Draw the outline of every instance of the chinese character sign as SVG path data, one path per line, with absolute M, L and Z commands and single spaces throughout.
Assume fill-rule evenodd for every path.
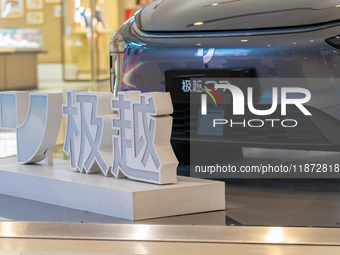
M 47 165 L 53 165 L 52 151 L 59 133 L 62 114 L 67 118 L 67 124 L 63 150 L 70 158 L 71 168 L 83 173 L 89 173 L 100 172 L 106 176 L 112 175 L 117 178 L 125 177 L 136 180 L 159 184 L 175 183 L 177 179 L 177 167 L 178 163 L 171 146 L 170 141 L 172 122 L 172 116 L 173 109 L 169 93 L 142 93 L 135 91 L 118 93 L 118 97 L 113 97 L 111 92 L 89 92 L 79 89 L 66 91 L 66 102 L 62 106 L 62 93 L 0 92 L 0 120 L 1 128 L 17 130 L 18 162 L 23 164 L 39 162 L 44 159 Z
M 68 90 L 66 93 L 66 103 L 63 107 L 63 115 L 67 117 L 67 125 L 63 151 L 70 157 L 71 167 L 82 173 L 88 173 L 101 172 L 106 176 L 110 175 L 110 166 L 112 163 L 112 138 L 113 133 L 111 121 L 113 112 L 110 107 L 112 93 L 108 92 L 93 92 L 89 93 L 82 90 Z
M 202 81 L 200 80 L 193 80 L 191 84 L 191 80 L 183 80 L 182 83 L 182 90 L 184 93 L 193 92 L 202 92 Z
M 101 171 L 106 177 L 111 173 L 117 178 L 127 177 L 131 179 L 160 184 L 173 183 L 177 181 L 176 170 L 178 163 L 170 144 L 170 139 L 172 123 L 172 117 L 168 115 L 173 111 L 170 95 L 166 93 L 155 93 L 145 94 L 135 91 L 118 93 L 118 97 L 112 98 L 112 94 L 107 92 L 95 93 L 86 93 L 75 90 L 67 91 L 67 102 L 63 107 L 63 113 L 67 118 L 67 126 L 64 146 L 64 150 L 71 160 L 71 167 L 81 172 L 89 173 L 97 171 Z
M 173 109 L 169 93 L 162 93 L 158 92 L 149 94 L 143 94 L 139 92 L 127 92 L 123 93 L 118 93 L 118 97 L 112 99 L 112 109 L 118 112 L 118 115 L 113 118 L 113 127 L 117 132 L 113 139 L 114 161 L 112 171 L 113 175 L 118 178 L 122 175 L 132 179 L 162 184 L 176 182 L 176 170 L 178 163 L 171 146 L 170 141 L 172 122 L 172 117 L 168 116 L 173 112 Z

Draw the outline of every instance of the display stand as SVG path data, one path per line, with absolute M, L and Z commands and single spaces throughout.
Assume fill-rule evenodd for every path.
M 36 89 L 38 84 L 37 77 L 37 54 L 46 52 L 39 50 L 18 50 L 14 49 L 5 51 L 0 49 L 0 90 L 29 89 Z
M 112 177 L 105 177 L 101 174 L 94 174 L 86 175 L 71 170 L 68 161 L 60 160 L 54 160 L 53 166 L 45 166 L 44 161 L 39 164 L 24 165 L 20 165 L 16 162 L 16 158 L 0 159 L 0 193 L 4 194 L 80 210 L 132 220 L 137 220 L 196 213 L 220 210 L 225 210 L 225 184 L 222 182 L 184 177 L 179 176 L 176 184 L 161 185 L 151 184 L 125 179 L 116 179 Z

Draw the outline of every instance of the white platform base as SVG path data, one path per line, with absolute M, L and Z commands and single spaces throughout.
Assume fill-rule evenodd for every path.
M 160 185 L 150 184 L 134 181 L 127 179 L 116 179 L 112 177 L 105 177 L 100 174 L 85 175 L 71 170 L 68 161 L 60 160 L 54 160 L 54 167 L 46 167 L 44 163 L 31 165 L 18 165 L 15 158 L 8 159 L 0 159 L 0 193 L 75 209 L 132 220 L 137 220 L 179 215 L 219 210 L 225 210 L 225 184 L 221 182 L 185 177 L 178 177 L 178 183 L 169 185 Z

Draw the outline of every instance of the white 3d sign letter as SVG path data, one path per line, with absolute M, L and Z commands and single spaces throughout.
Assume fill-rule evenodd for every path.
M 46 158 L 48 164 L 52 165 L 52 150 L 55 144 L 59 131 L 62 117 L 60 107 L 62 103 L 62 93 L 39 93 L 17 92 L 0 92 L 0 116 L 1 128 L 5 129 L 16 130 L 17 132 L 17 142 L 18 162 L 22 164 L 38 162 Z
M 172 119 L 169 115 L 173 110 L 170 95 L 166 93 L 157 93 L 143 94 L 139 92 L 120 92 L 117 97 L 112 98 L 112 93 L 106 92 L 95 92 L 87 93 L 77 90 L 68 90 L 67 95 L 67 104 L 63 105 L 63 114 L 68 117 L 64 148 L 65 153 L 71 158 L 71 167 L 86 173 L 100 171 L 107 177 L 111 172 L 116 178 L 127 177 L 131 179 L 160 184 L 173 183 L 177 181 L 176 171 L 178 163 L 170 144 L 170 139 L 172 123 Z
M 112 138 L 113 131 L 111 127 L 112 111 L 110 107 L 110 104 L 112 93 L 108 92 L 94 92 L 88 93 L 83 90 L 69 90 L 66 92 L 67 96 L 67 104 L 63 105 L 63 115 L 67 117 L 67 126 L 64 145 L 64 152 L 71 158 L 71 167 L 82 173 L 102 172 L 107 177 L 110 173 L 112 159 Z
M 158 92 L 147 94 L 143 94 L 139 92 L 119 92 L 117 97 L 112 99 L 112 109 L 118 111 L 118 116 L 113 118 L 113 128 L 118 131 L 118 135 L 115 135 L 113 139 L 114 157 L 112 172 L 117 179 L 122 175 L 132 179 L 161 184 L 177 182 L 176 170 L 178 163 L 171 146 L 170 141 L 172 122 L 172 117 L 168 116 L 173 112 L 173 109 L 169 93 L 164 93 Z

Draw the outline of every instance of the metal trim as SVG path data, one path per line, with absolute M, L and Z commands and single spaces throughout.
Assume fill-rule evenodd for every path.
M 0 238 L 23 238 L 46 239 L 97 240 L 124 241 L 141 241 L 164 242 L 219 243 L 265 244 L 298 245 L 340 246 L 340 228 L 306 228 L 286 227 L 282 228 L 278 227 L 227 227 L 219 226 L 163 225 L 113 224 L 61 223 L 39 223 L 17 222 L 0 222 Z
M 146 38 L 198 38 L 221 37 L 230 37 L 251 36 L 270 35 L 287 34 L 309 32 L 339 26 L 340 22 L 334 22 L 326 24 L 308 26 L 304 27 L 299 27 L 287 28 L 268 30 L 263 29 L 255 30 L 233 31 L 229 31 L 211 32 L 207 31 L 197 32 L 181 32 L 183 33 L 175 32 L 148 32 L 140 30 L 135 22 L 134 22 L 131 28 L 132 32 L 141 37 Z

